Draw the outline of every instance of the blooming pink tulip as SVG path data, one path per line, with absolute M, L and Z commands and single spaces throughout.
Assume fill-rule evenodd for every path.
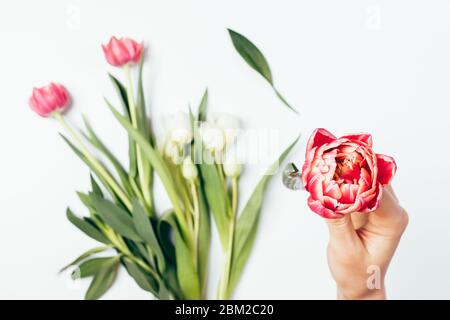
M 302 172 L 302 177 L 305 188 L 310 194 L 308 205 L 314 212 L 325 218 L 339 218 L 346 214 L 357 212 L 371 212 L 378 208 L 382 193 L 382 186 L 390 183 L 396 171 L 396 163 L 392 157 L 374 153 L 372 146 L 372 139 L 370 134 L 359 134 L 349 135 L 337 138 L 325 129 L 316 129 L 307 143 L 306 158 Z
M 62 112 L 68 107 L 69 103 L 69 96 L 67 90 L 61 84 L 51 83 L 49 85 L 41 88 L 34 88 L 32 95 L 29 100 L 29 104 L 32 109 L 42 117 L 47 117 L 56 112 Z
M 106 59 L 108 63 L 114 66 L 122 66 L 126 64 L 131 62 L 138 63 L 144 47 L 142 43 L 138 43 L 132 39 L 126 38 L 117 39 L 116 37 L 112 37 L 107 45 L 102 45 L 103 50 L 105 54 Z

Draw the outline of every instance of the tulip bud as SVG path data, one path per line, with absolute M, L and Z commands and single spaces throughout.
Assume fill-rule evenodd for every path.
M 174 162 L 172 163 L 178 163 L 181 161 L 180 156 L 180 152 L 179 148 L 176 144 L 169 142 L 165 144 L 164 149 L 164 154 Z
M 240 176 L 241 172 L 241 164 L 237 162 L 230 161 L 226 161 L 223 165 L 224 172 L 227 177 L 236 178 Z
M 228 145 L 233 144 L 238 134 L 238 132 L 240 128 L 240 122 L 238 118 L 232 115 L 226 114 L 216 114 L 211 117 L 212 122 L 218 127 L 223 130 L 225 138 L 225 144 Z
M 135 64 L 139 62 L 141 54 L 142 54 L 144 47 L 142 43 L 138 43 L 130 38 L 125 38 L 117 39 L 116 37 L 112 37 L 108 44 L 102 46 L 106 59 L 108 63 L 114 66 L 119 67 L 131 62 L 135 63 Z
M 222 151 L 225 145 L 225 137 L 223 132 L 220 128 L 209 122 L 204 122 L 200 125 L 199 132 L 200 136 L 206 148 L 207 149 L 213 152 L 218 152 Z
M 172 115 L 168 116 L 164 118 L 164 125 L 167 131 L 167 135 L 170 142 L 177 145 L 181 147 L 191 142 L 193 138 L 192 128 L 191 125 L 190 120 L 188 115 L 182 112 L 179 112 Z
M 182 165 L 182 173 L 184 178 L 189 181 L 193 181 L 197 178 L 198 174 L 198 171 L 195 165 L 192 161 L 191 156 L 190 158 L 189 156 L 185 158 Z
M 55 112 L 62 112 L 68 107 L 69 103 L 69 96 L 67 91 L 62 85 L 54 83 L 50 83 L 49 85 L 41 88 L 34 88 L 31 98 L 29 100 L 29 104 L 32 109 L 38 114 L 43 117 L 51 116 Z

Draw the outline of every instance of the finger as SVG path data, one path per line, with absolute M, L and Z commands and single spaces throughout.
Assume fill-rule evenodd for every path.
M 378 209 L 373 212 L 369 215 L 369 219 L 372 218 L 371 220 L 376 219 L 381 219 L 385 220 L 394 219 L 398 216 L 398 212 L 402 209 L 401 208 L 391 186 L 390 185 L 383 188 L 381 200 Z
M 404 230 L 408 222 L 408 217 L 405 210 L 401 207 L 395 194 L 391 186 L 386 186 L 383 191 L 382 197 L 379 208 L 373 212 L 369 213 L 368 218 L 369 216 L 368 223 L 365 228 L 372 229 L 378 233 L 391 234 L 401 234 Z
M 354 243 L 357 238 L 357 235 L 354 228 L 351 217 L 350 215 L 345 215 L 341 218 L 337 219 L 325 219 L 327 223 L 329 229 L 330 237 L 330 243 L 331 243 L 342 248 L 348 247 Z
M 388 185 L 385 187 L 385 191 L 390 192 L 388 193 L 392 193 L 391 194 L 397 202 L 397 203 L 399 202 L 398 198 L 395 193 L 393 189 L 392 185 L 388 184 L 390 185 Z
M 352 213 L 351 216 L 353 224 L 355 230 L 357 230 L 364 226 L 367 223 L 368 219 L 368 215 L 367 213 L 357 212 L 356 213 Z

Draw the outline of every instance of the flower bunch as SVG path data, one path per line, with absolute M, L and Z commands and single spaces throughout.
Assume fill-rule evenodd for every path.
M 204 93 L 196 113 L 189 109 L 189 114 L 178 113 L 170 116 L 165 120 L 166 133 L 159 142 L 154 135 L 146 106 L 142 76 L 144 61 L 144 45 L 128 38 L 120 39 L 114 37 L 102 47 L 108 64 L 123 70 L 124 82 L 109 74 L 123 112 L 118 111 L 110 100 L 105 99 L 107 105 L 128 136 L 129 166 L 125 167 L 106 146 L 84 117 L 85 130 L 80 133 L 65 120 L 64 114 L 70 103 L 69 93 L 62 85 L 53 83 L 43 88 L 35 88 L 29 102 L 32 109 L 43 117 L 51 117 L 59 121 L 69 136 L 63 138 L 77 155 L 91 170 L 91 189 L 85 193 L 77 193 L 90 214 L 82 217 L 75 215 L 68 207 L 66 216 L 70 222 L 88 236 L 103 244 L 85 252 L 62 270 L 75 265 L 74 278 L 93 278 L 85 296 L 88 299 L 96 299 L 102 296 L 113 284 L 120 266 L 124 267 L 139 286 L 159 299 L 201 299 L 207 297 L 206 287 L 212 223 L 210 218 L 212 214 L 221 240 L 224 259 L 222 276 L 218 288 L 218 298 L 227 299 L 231 297 L 254 242 L 265 191 L 271 175 L 264 175 L 239 214 L 238 209 L 239 180 L 242 166 L 233 160 L 221 161 L 227 153 L 227 148 L 235 142 L 240 125 L 238 120 L 230 115 L 207 116 L 208 91 Z M 163 212 L 157 212 L 153 185 L 155 175 L 159 176 L 172 207 Z M 295 141 L 268 170 L 271 174 L 280 161 L 284 159 L 293 146 Z M 101 156 L 95 156 L 91 149 L 96 148 Z M 135 79 L 134 68 L 137 64 L 137 84 Z M 204 161 L 205 156 L 213 161 Z

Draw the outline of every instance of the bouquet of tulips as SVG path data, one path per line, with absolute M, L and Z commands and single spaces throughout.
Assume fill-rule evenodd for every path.
M 118 96 L 118 100 L 104 99 L 107 105 L 129 138 L 128 149 L 129 165 L 123 166 L 96 133 L 85 117 L 85 130 L 77 131 L 66 120 L 64 115 L 70 100 L 68 92 L 61 84 L 52 83 L 45 87 L 34 89 L 30 102 L 31 108 L 43 117 L 51 117 L 59 121 L 67 134 L 61 136 L 91 171 L 91 186 L 88 192 L 77 194 L 89 213 L 80 217 L 67 208 L 67 219 L 89 237 L 99 242 L 100 246 L 88 250 L 64 268 L 73 267 L 73 278 L 93 278 L 85 296 L 86 300 L 100 298 L 114 283 L 119 268 L 123 267 L 139 286 L 159 299 L 202 299 L 207 297 L 206 288 L 212 216 L 219 234 L 223 253 L 223 270 L 218 286 L 217 298 L 222 299 L 231 298 L 254 242 L 265 191 L 271 176 L 296 142 L 289 146 L 268 170 L 268 174 L 263 176 L 242 210 L 238 213 L 240 164 L 228 151 L 236 140 L 240 122 L 232 116 L 209 117 L 207 112 L 208 92 L 205 92 L 197 109 L 185 114 L 175 114 L 166 120 L 167 131 L 162 140 L 155 138 L 146 106 L 142 76 L 144 61 L 144 45 L 128 38 L 113 38 L 103 48 L 107 63 L 123 70 L 124 81 L 109 75 Z M 273 85 L 268 65 L 261 53 L 249 40 L 235 32 L 229 31 L 235 47 L 248 63 Z M 153 185 L 155 176 L 158 176 L 171 203 L 171 208 L 157 213 Z M 100 157 L 94 155 L 91 149 L 96 149 Z M 122 112 L 116 108 L 117 103 L 121 106 Z

